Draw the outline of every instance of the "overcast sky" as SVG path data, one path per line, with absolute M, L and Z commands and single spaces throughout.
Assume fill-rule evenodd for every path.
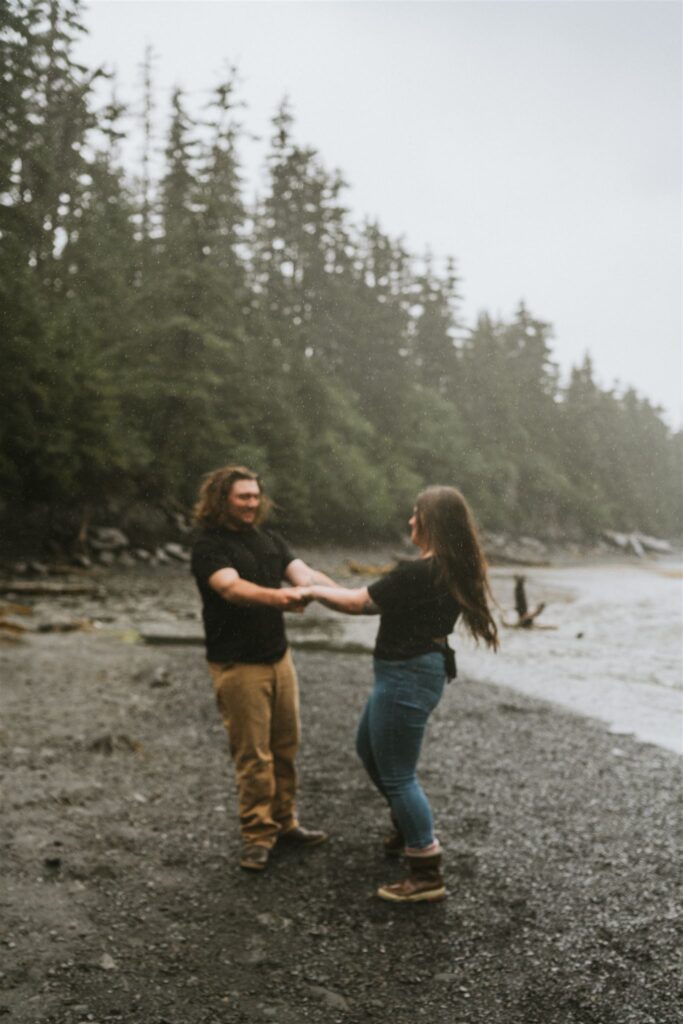
M 667 422 L 679 428 L 683 416 L 682 323 L 682 5 L 675 0 L 465 0 L 329 0 L 90 0 L 84 16 L 90 35 L 79 50 L 88 63 L 104 63 L 117 71 L 119 97 L 139 105 L 140 64 L 147 43 L 156 51 L 157 137 L 162 142 L 170 90 L 176 83 L 188 91 L 191 106 L 198 110 L 229 64 L 239 69 L 245 125 L 262 138 L 243 147 L 249 199 L 257 189 L 273 113 L 285 94 L 292 103 L 297 141 L 317 148 L 326 166 L 341 169 L 350 186 L 346 199 L 356 223 L 369 216 L 419 255 L 429 247 L 438 259 L 454 256 L 460 273 L 464 320 L 471 324 L 482 309 L 507 319 L 522 298 L 536 316 L 555 325 L 554 353 L 564 373 L 590 351 L 601 385 L 631 385 L 664 408 Z

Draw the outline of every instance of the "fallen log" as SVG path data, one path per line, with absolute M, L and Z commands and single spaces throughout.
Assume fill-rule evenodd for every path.
M 638 539 L 643 548 L 647 551 L 652 551 L 656 553 L 667 554 L 673 553 L 673 547 L 668 541 L 641 534 L 638 534 Z
M 294 650 L 313 651 L 321 651 L 335 653 L 369 655 L 372 651 L 372 645 L 351 641 L 337 641 L 324 637 L 317 638 L 307 637 L 303 638 L 290 638 L 290 645 Z M 197 631 L 180 632 L 164 627 L 150 627 L 141 629 L 137 636 L 146 644 L 166 646 L 168 645 L 199 646 L 204 644 L 204 635 Z
M 0 631 L 3 631 L 15 634 L 20 634 L 36 630 L 34 626 L 18 620 L 13 617 L 1 615 L 0 618 Z
M 102 594 L 102 588 L 91 582 L 62 581 L 58 582 L 42 580 L 6 580 L 0 582 L 0 593 L 13 593 L 25 595 L 42 596 L 79 595 L 98 595 Z
M 397 565 L 394 561 L 380 565 L 363 563 L 350 559 L 344 562 L 350 573 L 357 575 L 369 576 L 378 575 L 385 575 L 394 569 Z
M 144 643 L 155 645 L 202 645 L 204 642 L 204 636 L 199 632 L 181 632 L 176 629 L 159 627 L 140 630 L 138 635 Z
M 526 577 L 516 574 L 514 591 L 515 607 L 518 619 L 516 623 L 502 622 L 506 628 L 516 628 L 529 629 L 534 628 L 548 630 L 557 629 L 555 625 L 544 625 L 536 624 L 536 620 L 546 607 L 545 602 L 540 602 L 533 611 L 529 610 L 526 594 L 525 585 Z
M 486 557 L 489 565 L 496 566 L 510 566 L 534 568 L 548 568 L 553 564 L 548 560 L 538 560 L 532 557 L 516 557 L 499 552 L 490 552 L 486 551 Z
M 668 541 L 642 534 L 638 532 L 626 533 L 605 529 L 602 533 L 603 538 L 623 552 L 635 554 L 639 558 L 644 557 L 646 551 L 662 554 L 671 554 L 673 550 L 672 546 Z
M 30 606 L 21 604 L 12 603 L 0 606 L 0 616 L 13 615 L 29 616 L 33 615 L 33 610 Z
M 65 620 L 49 622 L 41 622 L 36 628 L 36 632 L 41 633 L 62 633 L 78 631 L 89 632 L 94 631 L 96 627 L 92 620 L 86 619 L 78 619 L 74 620 Z

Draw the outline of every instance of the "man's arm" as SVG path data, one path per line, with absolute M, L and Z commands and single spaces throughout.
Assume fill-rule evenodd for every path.
M 355 589 L 349 589 L 336 586 L 325 586 L 315 585 L 304 590 L 305 594 L 320 602 L 331 609 L 348 614 L 358 615 L 363 614 L 368 615 L 379 614 L 380 610 L 369 595 L 367 587 Z
M 259 605 L 273 607 L 282 610 L 301 610 L 309 600 L 299 587 L 271 588 L 263 587 L 241 578 L 234 568 L 224 568 L 212 574 L 208 580 L 209 586 L 228 602 L 239 606 L 254 606 Z
M 285 570 L 285 577 L 296 586 L 303 587 L 307 587 L 317 584 L 334 587 L 339 587 L 336 582 L 325 574 L 308 566 L 302 559 L 296 558 L 288 564 Z

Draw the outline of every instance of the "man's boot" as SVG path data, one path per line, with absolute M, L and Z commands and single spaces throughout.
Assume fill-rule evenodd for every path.
M 436 852 L 425 855 L 405 855 L 409 871 L 408 876 L 398 883 L 381 886 L 377 891 L 377 895 L 384 900 L 403 903 L 426 902 L 437 902 L 446 898 L 447 892 L 441 872 L 442 855 L 440 849 Z

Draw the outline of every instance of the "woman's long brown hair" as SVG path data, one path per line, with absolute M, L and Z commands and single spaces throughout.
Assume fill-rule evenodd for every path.
M 455 487 L 435 486 L 427 489 L 418 496 L 415 508 L 419 537 L 431 550 L 438 573 L 461 606 L 464 623 L 475 640 L 481 639 L 495 651 L 499 644 L 497 627 L 489 607 L 490 590 L 486 559 L 480 543 L 475 520 L 464 497 Z

